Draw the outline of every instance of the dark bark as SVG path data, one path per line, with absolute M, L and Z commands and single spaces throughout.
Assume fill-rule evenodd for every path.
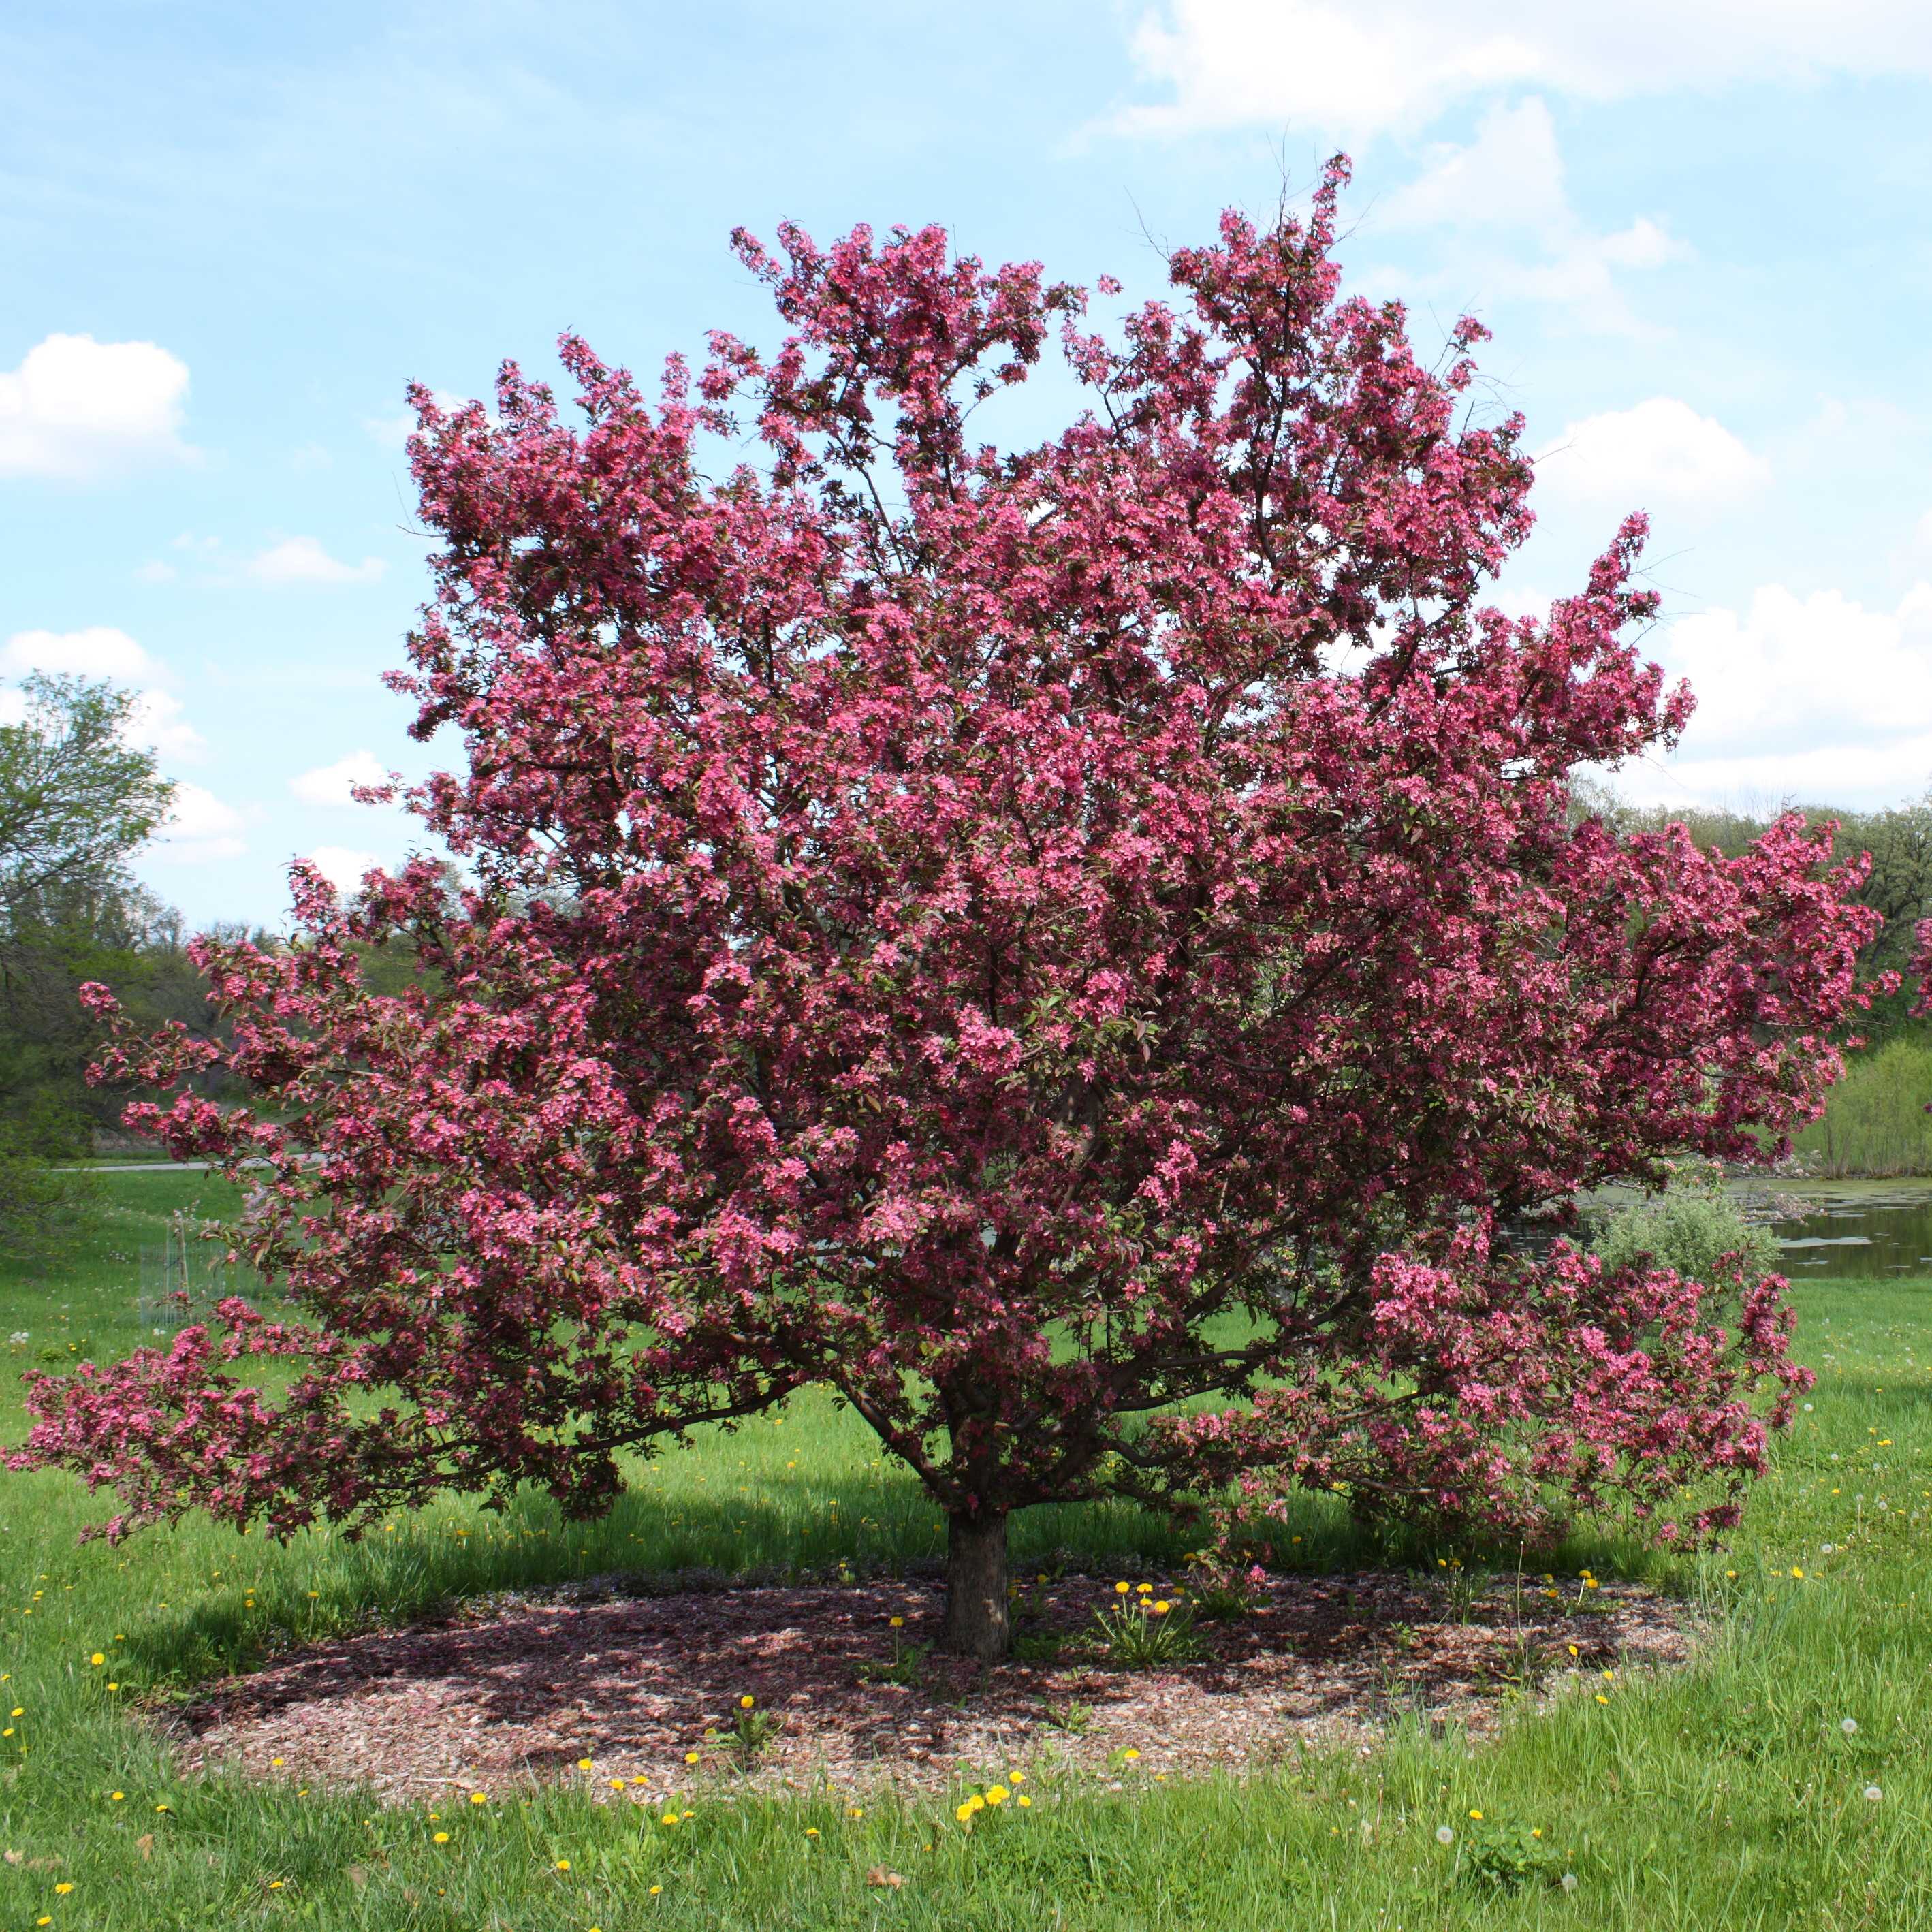
M 949 1516 L 948 1574 L 943 1646 L 949 1651 L 992 1661 L 1003 1660 L 1010 1651 L 1006 1515 L 983 1512 L 976 1514 L 954 1514 Z

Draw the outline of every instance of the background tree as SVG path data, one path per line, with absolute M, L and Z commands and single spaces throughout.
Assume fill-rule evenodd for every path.
M 136 699 L 101 682 L 35 676 L 22 681 L 26 714 L 20 723 L 0 727 L 0 1244 L 17 1250 L 40 1245 L 86 1196 L 80 1184 L 47 1165 L 92 1153 L 94 1129 L 114 1118 L 108 1097 L 91 1090 L 83 1076 L 104 1037 L 99 1020 L 82 1008 L 77 989 L 91 979 L 153 988 L 165 976 L 157 964 L 171 953 L 176 1008 L 184 994 L 205 1009 L 206 992 L 188 962 L 180 922 L 134 884 L 128 862 L 169 811 L 172 788 L 159 776 L 154 754 L 133 742 Z M 140 1010 L 158 1021 L 166 1010 L 150 996 Z
M 109 1071 L 155 1080 L 221 1062 L 261 1087 L 259 1117 L 184 1095 L 155 1125 L 177 1153 L 270 1163 L 244 1241 L 307 1318 L 284 1325 L 233 1304 L 225 1330 L 36 1387 L 28 1462 L 68 1466 L 122 1493 L 112 1533 L 197 1507 L 285 1533 L 323 1516 L 354 1528 L 440 1490 L 544 1486 L 574 1514 L 608 1508 L 628 1452 L 822 1384 L 850 1403 L 928 1489 L 950 1524 L 949 1641 L 986 1656 L 1005 1649 L 1006 1521 L 1035 1502 L 1118 1494 L 1188 1505 L 1238 1481 L 1262 1514 L 1296 1483 L 1342 1492 L 1362 1513 L 1533 1538 L 1618 1497 L 1676 1534 L 1665 1506 L 1694 1484 L 1685 1528 L 1724 1521 L 1765 1445 L 1756 1385 L 1795 1386 L 1774 1280 L 1730 1282 L 1720 1327 L 1697 1281 L 1511 1252 L 1497 1227 L 1611 1177 L 1658 1178 L 1672 1153 L 1744 1159 L 1816 1110 L 1870 918 L 1802 820 L 1781 818 L 1734 860 L 1699 850 L 1680 827 L 1622 836 L 1570 812 L 1570 771 L 1670 742 L 1690 708 L 1622 636 L 1654 604 L 1630 586 L 1640 519 L 1543 624 L 1484 608 L 1481 587 L 1530 527 L 1520 424 L 1468 419 L 1475 324 L 1460 324 L 1439 373 L 1414 359 L 1399 307 L 1339 299 L 1330 249 L 1338 165 L 1306 223 L 1224 218 L 1218 243 L 1171 258 L 1184 307 L 1145 306 L 1111 340 L 1085 331 L 1080 291 L 950 254 L 940 230 L 737 245 L 794 332 L 771 358 L 721 335 L 694 396 L 675 362 L 657 408 L 574 340 L 562 344 L 586 422 L 566 429 L 547 389 L 506 368 L 492 417 L 418 394 L 413 454 L 440 586 L 410 647 L 421 737 L 454 726 L 469 758 L 414 800 L 473 874 L 460 898 L 427 862 L 370 880 L 351 910 L 299 872 L 296 944 L 198 946 L 233 1044 L 127 1041 Z M 1090 406 L 1057 437 L 1008 452 L 968 440 L 970 412 L 1026 376 L 1055 324 Z M 388 996 L 362 984 L 358 950 L 404 934 L 436 977 Z M 268 1401 L 231 1371 L 263 1353 L 296 1359 L 286 1394 Z M 710 482 L 698 465 L 749 424 L 765 458 Z

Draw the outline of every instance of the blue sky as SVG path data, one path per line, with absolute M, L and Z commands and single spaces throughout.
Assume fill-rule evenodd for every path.
M 777 332 L 725 244 L 730 227 L 941 223 L 988 260 L 1042 259 L 1057 278 L 1121 277 L 1132 299 L 1160 286 L 1159 243 L 1204 238 L 1223 205 L 1264 210 L 1340 146 L 1357 160 L 1344 259 L 1354 286 L 1406 299 L 1425 345 L 1468 308 L 1496 332 L 1484 357 L 1498 402 L 1525 410 L 1542 460 L 1538 533 L 1502 590 L 1514 608 L 1570 589 L 1627 508 L 1650 509 L 1666 615 L 1648 646 L 1698 689 L 1700 713 L 1676 758 L 1618 776 L 1639 796 L 1762 806 L 1787 796 L 1870 807 L 1918 795 L 1932 769 L 1932 10 L 1908 4 L 1685 0 L 1555 8 L 1507 0 L 1129 0 L 1129 4 L 593 5 L 580 1 L 278 8 L 74 0 L 0 16 L 0 668 L 91 670 L 146 693 L 147 729 L 184 789 L 180 821 L 142 868 L 191 919 L 281 920 L 288 860 L 313 853 L 338 872 L 403 854 L 409 823 L 347 800 L 348 776 L 393 766 L 416 777 L 439 755 L 406 739 L 406 706 L 381 688 L 426 583 L 401 446 L 405 382 L 477 394 L 506 356 L 548 371 L 561 328 L 643 370 L 719 325 L 769 342 Z

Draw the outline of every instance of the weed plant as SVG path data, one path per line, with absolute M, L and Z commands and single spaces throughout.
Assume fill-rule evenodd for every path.
M 1932 1283 L 1808 1281 L 1797 1291 L 1798 1351 L 1821 1376 L 1727 1550 L 1694 1557 L 1645 1556 L 1610 1531 L 1578 1540 L 1553 1561 L 1567 1605 L 1594 1598 L 1589 1579 L 1640 1576 L 1682 1593 L 1705 1634 L 1692 1664 L 1670 1675 L 1560 1680 L 1547 1698 L 1499 1684 L 1497 1735 L 1482 1742 L 1402 1715 L 1378 1750 L 1282 1748 L 1274 1767 L 1246 1778 L 1161 1780 L 1158 1737 L 1094 1778 L 1072 1775 L 1043 1749 L 1034 1764 L 967 1765 L 940 1800 L 814 1790 L 756 1797 L 740 1784 L 730 1732 L 675 1802 L 644 1810 L 579 1781 L 487 1792 L 483 1804 L 386 1804 L 370 1790 L 178 1774 L 165 1735 L 140 1717 L 277 1647 L 419 1616 L 451 1600 L 632 1569 L 867 1575 L 936 1557 L 944 1530 L 910 1482 L 883 1463 L 854 1419 L 817 1400 L 652 1464 L 606 1522 L 572 1528 L 532 1498 L 497 1518 L 454 1503 L 395 1523 L 358 1546 L 317 1532 L 283 1547 L 195 1524 L 112 1547 L 74 1538 L 112 1508 L 62 1476 L 7 1476 L 0 1506 L 0 1926 L 155 1932 L 185 1927 L 344 1928 L 361 1932 L 780 1932 L 902 1927 L 928 1932 L 1272 1932 L 1272 1928 L 1783 1928 L 1932 1926 Z M 14 1366 L 86 1334 L 103 1354 L 140 1336 L 134 1256 L 174 1208 L 226 1206 L 201 1176 L 104 1174 L 114 1204 L 98 1248 L 54 1279 L 0 1275 L 0 1336 L 17 1332 Z M 1040 1511 L 1015 1525 L 1022 1563 L 1118 1576 L 1178 1570 L 1183 1553 L 1163 1523 L 1118 1508 Z M 1312 1570 L 1385 1566 L 1391 1550 L 1315 1497 L 1288 1529 Z M 1031 1798 L 957 1819 L 956 1807 L 998 1785 Z M 1095 1722 L 1090 1706 L 1053 1713 L 1069 1733 Z M 1514 1570 L 1514 1552 L 1468 1552 L 1466 1561 Z

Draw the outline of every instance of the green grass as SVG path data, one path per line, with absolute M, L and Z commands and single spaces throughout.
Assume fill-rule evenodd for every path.
M 1116 1792 L 1036 1768 L 1030 1811 L 1009 1808 L 967 1835 L 945 1806 L 870 1799 L 859 1819 L 830 1796 L 734 1800 L 728 1784 L 700 1786 L 678 1826 L 567 1787 L 497 1801 L 432 1824 L 422 1806 L 383 1808 L 367 1795 L 178 1778 L 155 1736 L 122 1707 L 162 1701 L 279 1642 L 420 1613 L 454 1596 L 622 1568 L 888 1568 L 937 1553 L 938 1519 L 848 1416 L 814 1401 L 652 1465 L 607 1523 L 572 1530 L 535 1501 L 498 1520 L 452 1504 L 353 1546 L 317 1534 L 282 1548 L 202 1527 L 76 1548 L 76 1529 L 109 1512 L 64 1478 L 7 1476 L 0 1504 L 0 1706 L 1 1826 L 0 1927 L 302 1926 L 625 1931 L 637 1928 L 1201 1928 L 1877 1926 L 1932 1924 L 1932 1284 L 1810 1282 L 1798 1290 L 1801 1348 L 1822 1378 L 1730 1551 L 1652 1570 L 1701 1604 L 1712 1634 L 1692 1668 L 1520 1713 L 1492 1745 L 1404 1731 L 1374 1756 L 1313 1756 L 1264 1776 Z M 0 1335 L 28 1330 L 20 1365 L 84 1334 L 101 1355 L 138 1339 L 134 1258 L 176 1207 L 224 1208 L 220 1188 L 201 1176 L 106 1175 L 116 1210 L 104 1238 L 51 1282 L 0 1276 Z M 1034 1511 L 1016 1526 L 1022 1562 L 1059 1547 L 1099 1567 L 1176 1554 L 1165 1525 L 1119 1508 Z M 1519 1826 L 1555 1861 L 1515 1890 L 1471 1879 Z M 1299 1528 L 1315 1564 L 1377 1559 L 1316 1499 Z M 1608 1538 L 1565 1552 L 1606 1576 L 1640 1560 Z M 896 1891 L 867 1884 L 880 1864 L 904 1876 Z

